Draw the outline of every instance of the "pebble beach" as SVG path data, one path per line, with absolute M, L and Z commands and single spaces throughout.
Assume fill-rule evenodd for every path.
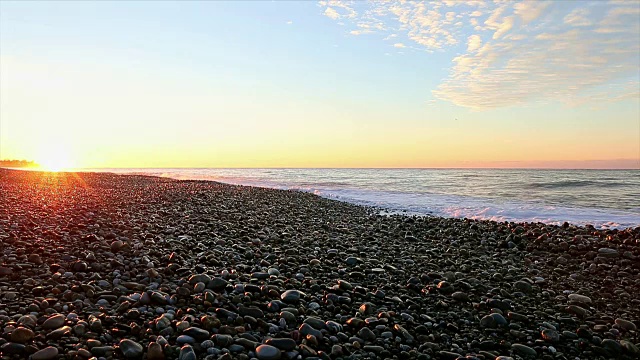
M 100 173 L 54 173 L 0 169 L 0 359 L 180 359 L 261 359 L 631 359 L 640 359 L 640 228 L 606 230 L 570 225 L 555 226 L 538 223 L 512 223 L 421 216 L 383 215 L 378 210 L 324 198 L 308 193 L 198 181 Z

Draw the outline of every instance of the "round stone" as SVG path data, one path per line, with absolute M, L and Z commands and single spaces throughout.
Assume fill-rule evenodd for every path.
M 280 359 L 281 357 L 281 351 L 277 348 L 273 346 L 264 344 L 259 346 L 256 349 L 256 356 L 261 360 L 273 360 Z
M 560 337 L 559 333 L 555 330 L 551 329 L 545 329 L 543 330 L 542 330 L 541 334 L 544 340 L 551 342 L 555 342 L 559 341 Z
M 289 351 L 295 349 L 296 345 L 296 341 L 290 338 L 272 338 L 266 340 L 266 345 L 270 345 L 282 350 Z
M 176 340 L 177 343 L 182 345 L 183 344 L 193 344 L 195 343 L 195 339 L 193 337 L 186 335 L 180 335 Z
M 528 346 L 521 344 L 517 344 L 517 343 L 512 345 L 512 350 L 514 353 L 524 357 L 528 357 L 533 358 L 537 357 L 537 352 L 532 348 Z
M 143 351 L 143 346 L 137 342 L 127 339 L 121 340 L 119 345 L 120 349 L 126 359 L 134 359 L 142 357 Z
M 155 342 L 150 342 L 147 349 L 147 360 L 163 360 L 165 359 L 162 347 L 161 345 Z
M 569 300 L 572 301 L 585 304 L 589 304 L 592 302 L 591 298 L 588 297 L 583 295 L 575 294 L 569 294 L 568 297 Z
M 292 303 L 298 302 L 303 294 L 300 291 L 296 290 L 288 290 L 281 294 L 281 300 L 285 302 Z
M 33 339 L 35 335 L 34 336 L 34 332 L 30 329 L 23 327 L 17 327 L 11 334 L 11 341 L 23 344 Z
M 58 350 L 56 347 L 50 346 L 48 347 L 40 350 L 33 354 L 31 358 L 33 360 L 46 360 L 53 359 L 57 358 L 58 354 Z
M 55 314 L 50 317 L 43 323 L 42 328 L 45 329 L 55 329 L 60 327 L 64 325 L 65 320 L 65 316 L 61 314 Z
M 470 300 L 469 295 L 463 292 L 455 292 L 451 295 L 453 299 L 462 302 L 469 302 Z
M 637 327 L 633 322 L 623 319 L 619 318 L 615 320 L 615 324 L 619 327 L 627 331 L 634 331 L 638 328 Z

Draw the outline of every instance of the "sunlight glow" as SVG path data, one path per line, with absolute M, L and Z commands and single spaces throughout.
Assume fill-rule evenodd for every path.
M 75 168 L 75 164 L 68 152 L 65 148 L 57 144 L 48 144 L 42 147 L 41 154 L 38 158 L 37 162 L 43 170 L 54 172 L 67 171 Z

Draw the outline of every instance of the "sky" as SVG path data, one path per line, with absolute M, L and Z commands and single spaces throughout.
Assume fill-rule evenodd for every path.
M 182 2 L 122 1 L 1 1 L 0 6 L 0 159 L 31 159 L 49 166 L 72 167 L 476 167 L 640 168 L 640 1 L 441 1 L 431 2 L 299 1 Z

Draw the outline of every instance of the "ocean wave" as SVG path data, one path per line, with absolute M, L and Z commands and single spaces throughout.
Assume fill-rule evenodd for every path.
M 557 189 L 561 188 L 584 187 L 596 186 L 597 187 L 614 187 L 627 186 L 627 184 L 619 182 L 604 181 L 588 180 L 561 180 L 563 181 L 541 182 L 530 183 L 526 185 L 531 188 Z

